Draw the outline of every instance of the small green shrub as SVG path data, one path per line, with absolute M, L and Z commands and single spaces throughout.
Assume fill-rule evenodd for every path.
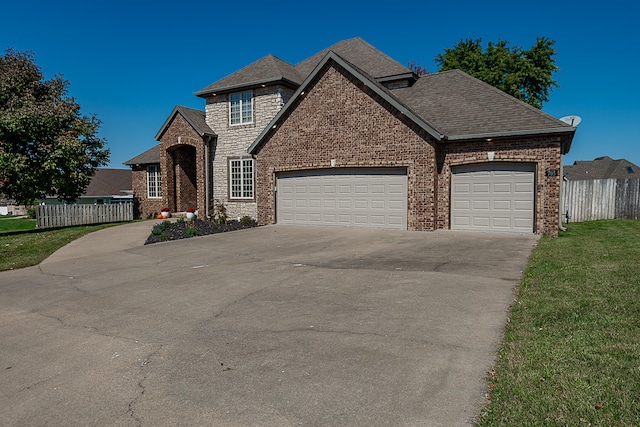
M 28 207 L 26 208 L 27 214 L 27 216 L 32 219 L 36 219 L 36 208 L 34 207 Z
M 185 218 L 179 217 L 181 218 L 178 218 L 176 222 L 180 224 L 184 224 L 185 222 Z
M 251 217 L 247 215 L 248 216 L 243 216 L 240 220 L 240 224 L 245 227 L 251 226 L 255 224 L 255 220 Z

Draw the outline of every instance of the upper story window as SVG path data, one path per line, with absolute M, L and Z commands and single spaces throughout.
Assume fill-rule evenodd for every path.
M 147 194 L 148 198 L 161 198 L 162 196 L 160 165 L 151 165 L 147 167 Z
M 248 124 L 253 123 L 253 118 L 252 91 L 247 91 L 245 92 L 230 94 L 230 125 Z

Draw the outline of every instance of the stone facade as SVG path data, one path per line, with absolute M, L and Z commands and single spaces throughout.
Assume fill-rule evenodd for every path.
M 408 182 L 408 229 L 413 230 L 449 229 L 451 168 L 460 165 L 488 162 L 488 151 L 495 152 L 494 162 L 524 162 L 536 165 L 536 186 L 534 232 L 557 236 L 559 212 L 559 176 L 545 177 L 545 170 L 559 170 L 561 158 L 561 139 L 555 136 L 448 142 L 438 142 L 336 64 L 319 74 L 293 108 L 289 110 L 275 131 L 264 140 L 256 155 L 258 220 L 262 225 L 275 223 L 275 179 L 278 172 L 309 169 L 330 168 L 333 158 L 337 167 L 406 167 Z
M 292 89 L 281 86 L 270 86 L 253 89 L 253 123 L 240 125 L 230 125 L 229 112 L 229 94 L 223 94 L 207 98 L 206 103 L 206 121 L 210 128 L 214 130 L 218 136 L 212 156 L 213 186 L 213 204 L 225 204 L 228 218 L 235 218 L 244 216 L 257 217 L 257 207 L 256 200 L 234 200 L 230 198 L 229 189 L 229 160 L 242 157 L 252 157 L 246 153 L 248 148 L 291 97 L 293 93 Z

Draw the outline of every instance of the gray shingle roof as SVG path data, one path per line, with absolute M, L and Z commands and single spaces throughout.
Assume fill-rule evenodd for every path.
M 210 136 L 216 136 L 216 133 L 206 124 L 206 113 L 203 111 L 181 106 L 176 106 L 156 135 L 155 139 L 159 140 L 170 124 L 176 114 L 181 114 L 198 134 L 201 136 L 209 135 Z
M 124 191 L 132 191 L 132 171 L 129 169 L 120 169 L 98 168 L 82 196 L 92 197 L 116 195 L 122 195 Z
M 624 159 L 619 159 L 615 160 L 607 156 L 599 157 L 592 161 L 576 161 L 573 165 L 564 167 L 564 173 L 568 180 L 576 180 L 624 178 L 640 178 L 640 167 Z
M 158 144 L 153 147 L 125 162 L 123 164 L 131 166 L 138 164 L 160 164 L 160 144 Z
M 423 75 L 412 87 L 393 90 L 393 94 L 403 101 L 416 113 L 427 120 L 437 129 L 447 136 L 448 140 L 467 139 L 476 136 L 482 136 L 525 133 L 532 131 L 536 133 L 548 131 L 569 132 L 575 128 L 459 70 L 454 70 L 433 74 Z
M 292 65 L 272 55 L 267 55 L 236 72 L 218 81 L 195 93 L 195 96 L 206 97 L 214 93 L 219 93 L 226 92 L 242 88 L 247 88 L 264 84 L 272 84 L 278 82 L 293 87 L 297 87 L 304 80 Z
M 339 42 L 327 48 L 307 59 L 297 64 L 294 68 L 304 77 L 308 76 L 326 55 L 329 51 L 333 51 L 341 57 L 360 69 L 365 71 L 371 76 L 376 79 L 392 76 L 405 75 L 411 75 L 412 71 L 395 60 L 383 53 L 360 38 L 358 37 Z

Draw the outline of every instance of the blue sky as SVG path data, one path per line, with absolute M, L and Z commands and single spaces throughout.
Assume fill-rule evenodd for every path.
M 564 164 L 606 155 L 616 159 L 623 158 L 640 165 L 640 111 L 638 73 L 640 66 L 637 19 L 640 14 L 632 2 L 611 1 L 604 6 L 590 2 L 558 1 L 518 2 L 509 1 L 487 2 L 472 1 L 399 3 L 371 1 L 278 2 L 158 1 L 36 1 L 27 2 L 3 2 L 0 30 L 0 49 L 30 50 L 47 78 L 61 73 L 70 83 L 69 94 L 79 102 L 84 114 L 96 114 L 103 123 L 99 135 L 107 139 L 111 154 L 110 167 L 125 168 L 122 163 L 156 144 L 154 137 L 176 104 L 204 110 L 204 100 L 192 94 L 269 53 L 294 64 L 339 41 L 358 36 L 404 65 L 412 60 L 436 73 L 434 57 L 464 38 L 482 38 L 482 42 L 504 40 L 527 49 L 535 43 L 536 37 L 546 37 L 556 41 L 556 61 L 560 69 L 555 78 L 561 86 L 553 91 L 543 111 L 556 117 L 578 115 L 583 118 Z

